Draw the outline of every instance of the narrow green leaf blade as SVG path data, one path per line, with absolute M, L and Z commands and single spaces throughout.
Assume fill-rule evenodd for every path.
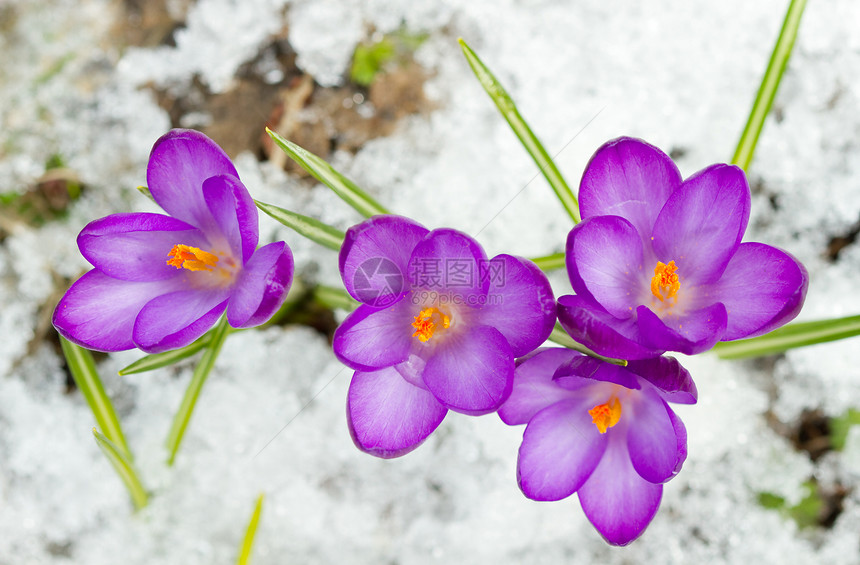
M 325 247 L 339 251 L 344 239 L 344 233 L 337 229 L 311 217 L 302 215 L 270 204 L 255 200 L 257 207 L 275 220 L 292 229 L 301 235 Z
M 113 442 L 95 428 L 93 428 L 93 434 L 98 445 L 113 467 L 125 485 L 129 493 L 135 508 L 139 510 L 147 505 L 148 501 L 148 495 L 139 478 L 125 450 L 121 449 Z
M 316 299 L 326 306 L 333 309 L 339 308 L 349 311 L 353 311 L 359 306 L 359 302 L 353 298 L 343 289 L 325 286 L 320 285 L 314 288 L 313 292 Z
M 119 375 L 128 375 L 138 373 L 146 372 L 171 365 L 192 356 L 208 345 L 214 331 L 210 330 L 193 343 L 180 349 L 169 351 L 162 353 L 148 355 L 130 364 L 119 371 Z
M 598 354 L 592 351 L 588 348 L 574 341 L 567 333 L 560 324 L 556 324 L 549 337 L 548 340 L 573 350 L 578 351 L 584 354 L 609 363 L 621 366 L 627 366 L 627 360 L 610 358 Z
M 797 34 L 803 12 L 806 4 L 806 0 L 792 0 L 787 11 L 781 30 L 767 67 L 744 129 L 731 162 L 747 171 L 752 160 L 755 149 L 766 118 L 772 106 L 774 98 L 788 62 Z
M 531 259 L 542 271 L 546 272 L 566 268 L 565 257 L 565 252 L 560 252 L 544 256 L 536 257 Z
M 841 318 L 797 323 L 790 324 L 759 337 L 749 339 L 718 343 L 712 350 L 722 359 L 738 359 L 776 354 L 795 348 L 821 343 L 839 340 L 860 335 L 860 315 Z
M 552 159 L 519 112 L 512 99 L 497 79 L 470 47 L 460 38 L 459 43 L 466 58 L 475 75 L 525 148 L 531 156 L 554 191 L 564 207 L 575 223 L 580 222 L 580 213 L 577 199 L 563 177 Z
M 77 386 L 83 394 L 92 412 L 99 427 L 103 430 L 105 435 L 115 444 L 131 459 L 131 454 L 121 428 L 120 424 L 113 406 L 105 391 L 95 366 L 92 355 L 89 350 L 72 343 L 60 336 L 62 349 L 73 378 Z
M 249 565 L 255 536 L 260 519 L 264 495 L 260 494 L 257 498 L 255 508 L 248 525 L 246 531 L 240 551 L 238 561 L 238 565 Z
M 273 140 L 287 155 L 318 180 L 330 188 L 343 200 L 361 214 L 367 217 L 380 214 L 390 214 L 387 210 L 354 183 L 337 171 L 321 158 L 284 138 L 266 127 L 267 132 Z

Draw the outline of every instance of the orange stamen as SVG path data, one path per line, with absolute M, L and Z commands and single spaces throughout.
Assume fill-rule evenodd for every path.
M 450 317 L 444 314 L 434 307 L 430 307 L 420 311 L 412 325 L 416 330 L 412 337 L 416 337 L 423 342 L 427 342 L 434 334 L 438 327 L 447 328 L 450 326 Z
M 218 257 L 211 253 L 198 248 L 180 244 L 178 244 L 173 247 L 168 256 L 167 264 L 175 267 L 178 269 L 184 268 L 191 271 L 212 271 L 218 262 Z
M 677 268 L 673 260 L 666 264 L 658 262 L 654 270 L 654 276 L 651 281 L 651 288 L 652 294 L 662 302 L 666 299 L 674 298 L 680 288 L 679 276 L 676 273 Z
M 616 425 L 619 421 L 622 409 L 620 401 L 616 398 L 612 398 L 611 401 L 603 404 L 597 405 L 588 412 L 599 432 L 603 435 L 610 428 Z

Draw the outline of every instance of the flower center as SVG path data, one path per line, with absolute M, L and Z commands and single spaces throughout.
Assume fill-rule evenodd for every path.
M 184 268 L 191 271 L 213 271 L 219 260 L 217 256 L 209 252 L 193 247 L 181 244 L 176 244 L 172 249 L 168 255 L 167 264 L 180 269 Z
M 591 417 L 593 422 L 601 434 L 606 433 L 607 429 L 616 425 L 619 421 L 622 409 L 619 399 L 614 397 L 608 402 L 603 404 L 597 405 L 588 412 Z
M 680 288 L 679 276 L 676 273 L 677 268 L 673 260 L 666 264 L 658 262 L 654 270 L 654 275 L 651 281 L 651 291 L 654 296 L 662 302 L 667 299 L 674 298 Z
M 450 318 L 435 307 L 429 307 L 420 311 L 412 325 L 416 330 L 412 337 L 417 337 L 422 342 L 427 342 L 440 327 L 444 329 L 449 327 L 451 322 Z

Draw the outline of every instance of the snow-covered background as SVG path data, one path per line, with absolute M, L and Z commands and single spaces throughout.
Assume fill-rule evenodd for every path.
M 327 159 L 391 209 L 432 226 L 452 226 L 477 236 L 489 253 L 539 255 L 561 250 L 571 222 L 470 72 L 455 39 L 464 37 L 499 77 L 574 187 L 588 158 L 602 142 L 618 135 L 637 135 L 673 153 L 684 175 L 731 157 L 787 6 L 786 0 L 695 2 L 648 0 L 637 2 L 334 0 L 0 0 L 0 192 L 4 197 L 0 218 L 0 565 L 59 564 L 209 564 L 234 562 L 257 493 L 267 494 L 253 556 L 256 564 L 305 563 L 860 563 L 860 427 L 851 428 L 843 451 L 828 450 L 830 419 L 860 406 L 858 340 L 821 345 L 754 362 L 727 362 L 708 354 L 682 360 L 698 381 L 700 403 L 678 409 L 689 431 L 689 457 L 682 473 L 666 486 L 662 508 L 642 538 L 627 548 L 609 548 L 585 520 L 576 500 L 541 504 L 524 499 L 515 483 L 515 460 L 522 428 L 507 428 L 494 416 L 474 418 L 451 414 L 424 446 L 398 461 L 379 461 L 354 449 L 346 429 L 344 403 L 350 373 L 335 360 L 324 335 L 306 326 L 289 325 L 231 335 L 204 390 L 175 467 L 166 467 L 163 443 L 193 364 L 120 378 L 116 372 L 141 354 L 128 352 L 100 357 L 99 369 L 113 398 L 152 502 L 138 514 L 92 437 L 93 416 L 68 379 L 47 321 L 60 292 L 87 267 L 73 241 L 86 222 L 112 212 L 154 209 L 133 187 L 143 184 L 149 148 L 170 126 L 201 127 L 234 155 L 242 178 L 255 197 L 346 227 L 360 219 L 346 204 L 281 164 L 262 140 L 265 123 L 327 155 Z M 853 243 L 860 225 L 860 7 L 856 0 L 815 0 L 808 4 L 795 49 L 749 173 L 754 193 L 750 238 L 787 248 L 807 265 L 812 282 L 802 320 L 860 313 L 860 246 Z M 375 91 L 349 85 L 349 66 L 357 44 L 397 32 L 428 37 Z M 338 285 L 336 255 L 263 218 L 261 240 L 287 239 L 304 279 Z M 84 185 L 83 194 L 54 219 L 21 212 L 20 202 L 41 201 L 55 183 Z M 803 530 L 786 512 L 764 507 L 762 492 L 792 508 L 806 496 L 810 480 L 824 505 Z M 569 291 L 563 272 L 552 277 L 558 295 Z M 45 172 L 49 160 L 64 167 Z

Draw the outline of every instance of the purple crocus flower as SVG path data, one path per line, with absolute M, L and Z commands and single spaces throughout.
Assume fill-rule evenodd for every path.
M 638 139 L 620 138 L 604 144 L 591 159 L 583 175 L 579 196 L 583 221 L 569 233 L 566 250 L 567 269 L 576 295 L 559 298 L 559 320 L 574 339 L 605 356 L 628 359 L 646 359 L 670 350 L 692 355 L 712 348 L 714 343 L 762 335 L 793 319 L 801 309 L 809 279 L 804 267 L 787 252 L 761 243 L 741 243 L 749 218 L 751 194 L 743 171 L 734 165 L 714 164 L 683 181 L 673 161 L 660 150 Z
M 211 139 L 196 131 L 175 129 L 160 138 L 153 147 L 147 169 L 147 183 L 153 198 L 169 215 L 149 213 L 115 214 L 89 223 L 76 239 L 82 255 L 94 266 L 68 289 L 54 312 L 53 322 L 62 337 L 93 350 L 114 351 L 138 348 L 150 354 L 186 346 L 213 326 L 225 310 L 230 325 L 239 329 L 263 324 L 281 306 L 293 276 L 293 256 L 284 242 L 272 243 L 258 249 L 258 217 L 255 205 L 226 154 Z
M 555 322 L 554 299 L 547 279 L 532 262 L 508 255 L 499 255 L 488 261 L 483 249 L 470 236 L 451 229 L 429 230 L 408 218 L 388 215 L 371 218 L 349 229 L 340 253 L 340 269 L 347 291 L 362 303 L 335 332 L 333 350 L 341 361 L 356 370 L 349 389 L 347 410 L 351 435 L 359 449 L 385 459 L 411 452 L 435 430 L 449 410 L 475 415 L 495 411 L 510 394 L 514 373 L 514 358 L 527 354 L 546 340 Z
M 626 368 L 610 364 L 567 349 L 554 348 L 541 350 L 518 364 L 512 395 L 498 411 L 502 420 L 509 425 L 527 424 L 519 452 L 517 474 L 520 488 L 528 498 L 539 501 L 556 501 L 577 493 L 585 515 L 603 537 L 613 545 L 626 545 L 638 537 L 655 516 L 661 500 L 663 485 L 680 471 L 687 454 L 685 427 L 666 402 L 693 404 L 697 398 L 696 388 L 688 372 L 673 358 L 662 357 L 630 362 Z

